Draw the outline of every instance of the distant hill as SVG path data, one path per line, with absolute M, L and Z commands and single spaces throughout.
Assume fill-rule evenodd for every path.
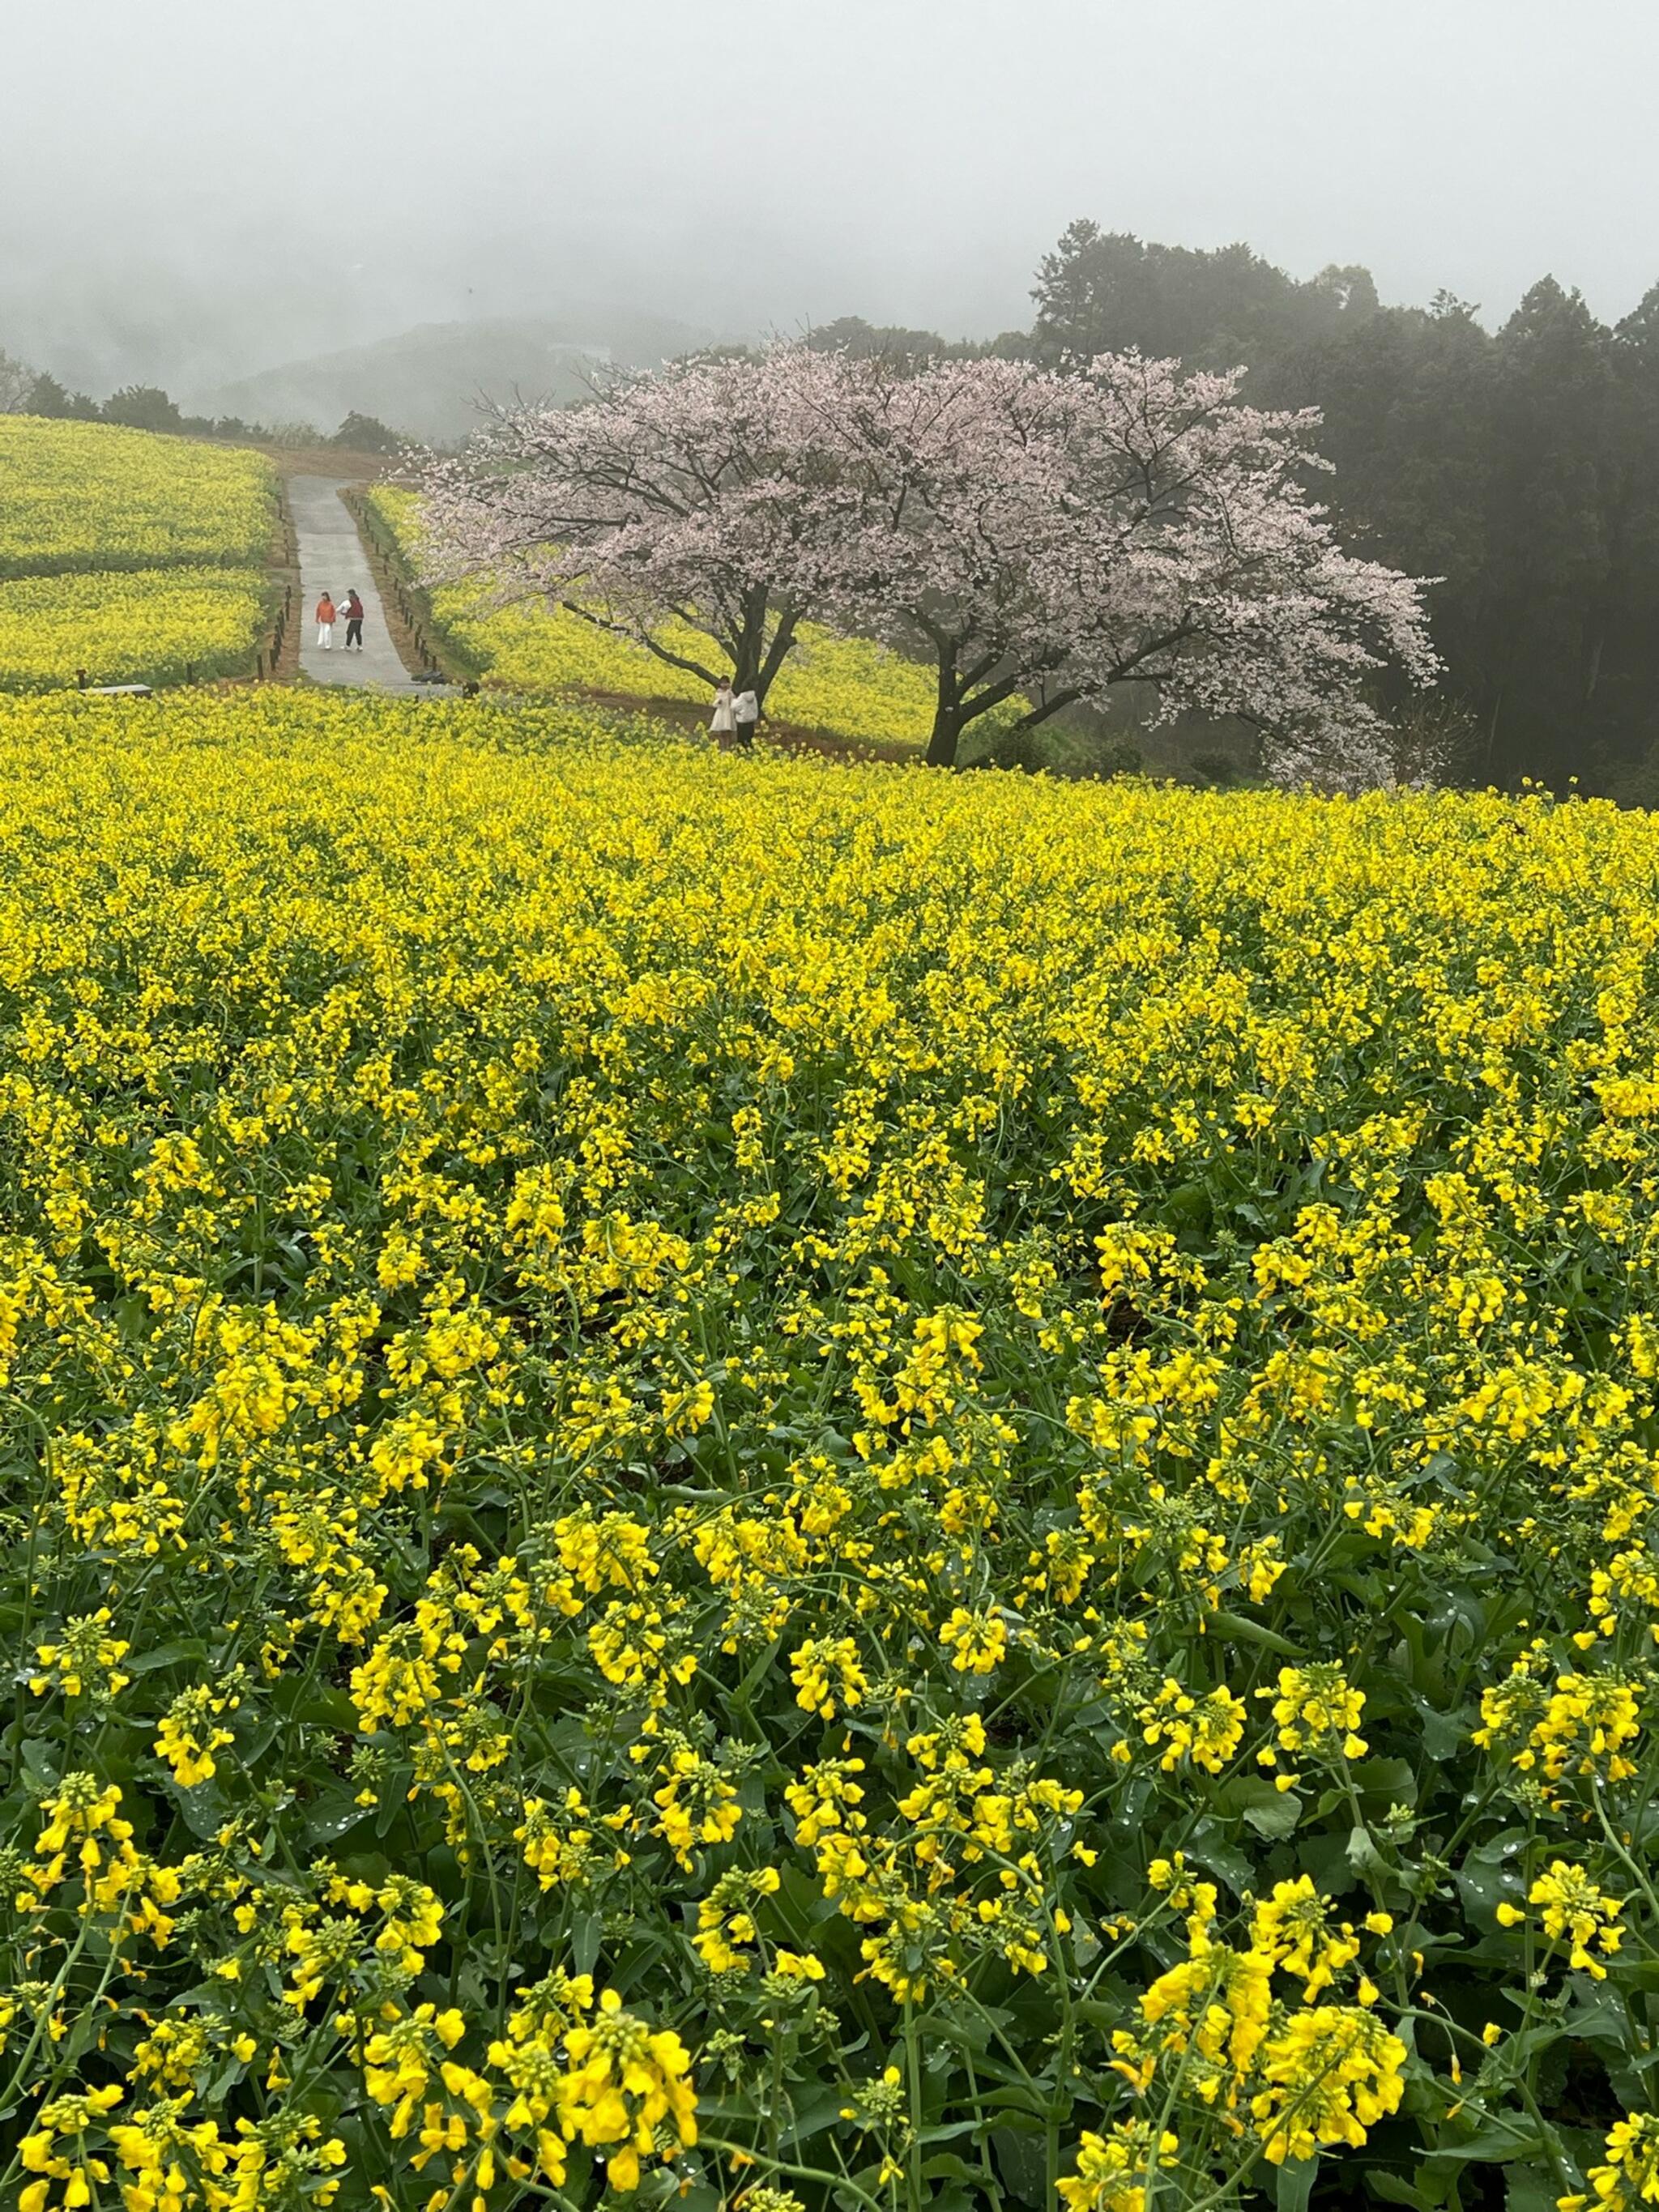
M 191 396 L 198 411 L 268 423 L 305 422 L 330 432 L 353 410 L 419 437 L 447 443 L 462 438 L 478 425 L 480 399 L 548 398 L 561 404 L 581 396 L 586 374 L 599 362 L 647 366 L 706 342 L 708 333 L 666 319 L 608 310 L 557 320 L 507 319 L 423 325 L 393 337 L 292 362 Z

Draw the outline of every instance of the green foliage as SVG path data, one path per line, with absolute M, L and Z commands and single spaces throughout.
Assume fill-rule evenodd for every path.
M 91 421 L 100 420 L 100 411 L 98 403 L 84 392 L 72 393 L 52 375 L 43 371 L 36 377 L 18 411 L 32 416 L 57 419 Z
M 1329 268 L 1310 282 L 1298 283 L 1242 244 L 1201 250 L 1144 241 L 1127 233 L 1104 233 L 1091 221 L 1073 223 L 1039 267 L 1032 345 L 1039 358 L 1058 360 L 1135 347 L 1153 357 L 1176 356 L 1194 366 L 1227 368 L 1240 361 L 1276 356 L 1294 344 L 1364 322 L 1377 310 L 1376 286 L 1364 268 Z
M 404 442 L 400 434 L 374 416 L 354 410 L 345 416 L 331 442 L 351 451 L 388 456 L 397 455 Z
M 101 413 L 106 422 L 130 428 L 162 433 L 176 433 L 183 426 L 181 410 L 165 391 L 155 386 L 130 386 L 115 392 L 104 404 Z
M 1465 774 L 1511 782 L 1528 773 L 1561 786 L 1574 774 L 1603 789 L 1620 789 L 1652 744 L 1650 703 L 1659 685 L 1659 637 L 1650 615 L 1659 592 L 1659 288 L 1613 329 L 1550 277 L 1534 285 L 1495 335 L 1482 328 L 1472 307 L 1443 292 L 1428 309 L 1380 307 L 1368 271 L 1334 268 L 1300 283 L 1238 245 L 1208 252 L 1163 246 L 1075 223 L 1041 265 L 1032 347 L 1044 359 L 1130 347 L 1214 367 L 1249 362 L 1247 397 L 1259 404 L 1320 408 L 1320 446 L 1335 472 L 1320 489 L 1338 515 L 1344 542 L 1411 574 L 1437 579 L 1429 598 L 1435 640 L 1448 665 L 1447 693 L 1481 732 L 1479 747 L 1465 747 Z
M 1203 782 L 1221 788 L 1226 788 L 1240 780 L 1240 766 L 1233 755 L 1222 750 L 1207 750 L 1195 753 L 1190 762 L 1191 771 Z

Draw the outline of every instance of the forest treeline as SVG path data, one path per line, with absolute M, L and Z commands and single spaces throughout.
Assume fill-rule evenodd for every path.
M 1210 251 L 1160 245 L 1077 222 L 1040 263 L 1033 329 L 997 339 L 994 349 L 1054 360 L 1133 347 L 1199 367 L 1249 366 L 1244 397 L 1262 406 L 1318 406 L 1325 420 L 1317 444 L 1335 467 L 1322 489 L 1348 548 L 1437 581 L 1428 593 L 1434 638 L 1446 665 L 1439 712 L 1459 781 L 1513 782 L 1526 775 L 1659 805 L 1659 285 L 1617 325 L 1601 322 L 1578 294 L 1545 276 L 1495 331 L 1482 327 L 1475 306 L 1442 292 L 1427 308 L 1383 306 L 1365 268 L 1338 265 L 1299 282 L 1242 245 Z M 931 333 L 844 322 L 826 326 L 817 339 L 917 356 L 941 346 Z
M 46 418 L 101 422 L 165 434 L 179 434 L 236 443 L 252 441 L 295 447 L 331 445 L 359 453 L 394 455 L 404 442 L 399 433 L 373 416 L 354 410 L 331 434 L 307 422 L 262 423 L 232 416 L 212 417 L 187 412 L 161 386 L 133 384 L 118 388 L 101 402 L 83 392 L 71 390 L 50 372 L 40 370 L 0 349 L 0 413 L 18 413 Z

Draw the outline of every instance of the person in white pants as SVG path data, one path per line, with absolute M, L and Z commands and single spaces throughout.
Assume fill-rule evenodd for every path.
M 318 626 L 318 646 L 325 650 L 331 649 L 332 630 L 336 617 L 336 609 L 330 592 L 325 589 L 319 599 L 316 609 L 316 619 Z

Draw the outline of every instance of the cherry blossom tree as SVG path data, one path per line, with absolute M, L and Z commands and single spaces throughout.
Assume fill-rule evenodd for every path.
M 1166 715 L 1185 708 L 1246 719 L 1261 731 L 1267 765 L 1284 780 L 1358 783 L 1387 779 L 1385 725 L 1363 696 L 1366 680 L 1391 661 L 1422 682 L 1436 672 L 1417 582 L 1342 553 L 1304 484 L 1316 414 L 1267 414 L 1238 403 L 1239 374 L 1183 376 L 1178 363 L 1107 355 L 1068 376 L 996 359 L 942 365 L 880 393 L 846 392 L 836 440 L 842 474 L 868 479 L 860 522 L 821 567 L 815 584 L 843 620 L 913 641 L 936 660 L 939 691 L 928 761 L 953 764 L 963 732 L 983 714 L 1017 707 L 1012 726 L 1030 729 L 1077 701 L 1100 702 L 1115 684 L 1133 681 L 1154 686 Z
M 953 764 L 961 733 L 972 721 L 1024 694 L 1035 694 L 1020 719 L 1032 726 L 1084 694 L 1078 685 L 1057 681 L 1078 641 L 1078 610 L 1060 605 L 1043 562 L 1076 468 L 1066 436 L 1073 404 L 1062 380 L 1024 363 L 989 359 L 936 365 L 915 376 L 890 375 L 839 389 L 830 446 L 842 481 L 860 486 L 856 514 L 849 499 L 838 510 L 842 535 L 814 549 L 817 596 L 848 626 L 868 629 L 933 659 L 938 671 L 935 720 L 927 757 L 935 765 Z
M 1185 708 L 1243 719 L 1261 732 L 1265 765 L 1281 781 L 1361 785 L 1389 781 L 1392 757 L 1386 720 L 1365 696 L 1374 678 L 1394 665 L 1414 684 L 1432 684 L 1440 667 L 1429 638 L 1421 580 L 1344 553 L 1307 483 L 1328 465 L 1313 448 L 1318 411 L 1263 412 L 1237 401 L 1242 371 L 1183 376 L 1178 362 L 1102 356 L 1067 384 L 1079 398 L 1068 442 L 1077 459 L 1086 526 L 1056 536 L 1048 585 L 1084 611 L 1072 667 L 1084 696 L 1128 678 L 1156 685 L 1166 715 Z
M 1365 694 L 1378 670 L 1396 663 L 1416 682 L 1435 675 L 1418 582 L 1343 553 L 1309 489 L 1316 414 L 1261 412 L 1239 401 L 1240 374 L 1184 375 L 1177 362 L 1109 354 L 1063 373 L 1000 358 L 913 365 L 793 345 L 742 358 L 693 361 L 614 386 L 580 408 L 507 410 L 473 451 L 425 469 L 429 566 L 438 576 L 488 573 L 498 598 L 538 593 L 636 640 L 667 663 L 714 683 L 728 671 L 763 698 L 810 611 L 926 655 L 938 671 L 930 763 L 954 765 L 963 732 L 986 714 L 1024 729 L 1129 681 L 1153 687 L 1164 711 L 1243 717 L 1261 731 L 1265 763 L 1282 780 L 1356 784 L 1389 778 L 1385 727 Z
M 422 468 L 426 568 L 433 578 L 487 576 L 496 603 L 533 595 L 560 603 L 584 619 L 634 639 L 666 664 L 714 683 L 726 674 L 764 700 L 806 611 L 819 547 L 844 532 L 837 473 L 823 431 L 844 409 L 843 385 L 878 371 L 793 343 L 754 356 L 694 359 L 599 388 L 590 403 L 567 409 L 520 406 L 502 410 L 462 457 L 429 459 Z M 672 618 L 708 645 L 706 652 L 665 641 L 661 632 Z

